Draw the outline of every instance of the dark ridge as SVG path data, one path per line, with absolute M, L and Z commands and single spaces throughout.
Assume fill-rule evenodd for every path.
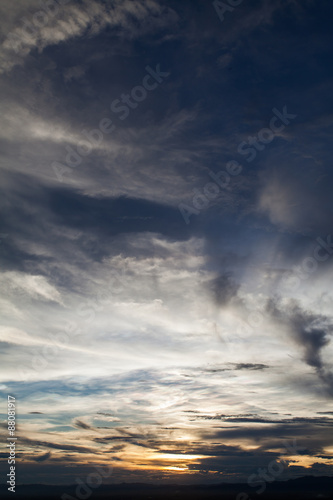
M 83 498 L 107 500 L 128 500 L 132 499 L 147 500 L 223 500 L 285 500 L 289 499 L 296 500 L 333 500 L 333 477 L 319 477 L 308 476 L 286 481 L 276 481 L 267 485 L 266 490 L 262 494 L 257 493 L 259 487 L 251 487 L 245 483 L 235 484 L 225 483 L 214 485 L 162 485 L 135 483 L 125 483 L 112 485 L 103 485 L 94 489 L 88 486 L 89 490 L 79 489 L 74 485 L 67 486 L 45 485 L 20 485 L 16 487 L 15 496 L 7 490 L 7 485 L 1 484 L 0 489 L 1 499 L 13 498 L 23 500 L 37 499 L 53 500 L 57 499 L 72 500 Z

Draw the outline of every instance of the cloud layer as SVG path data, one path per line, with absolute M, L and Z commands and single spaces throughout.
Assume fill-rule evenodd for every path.
M 245 2 L 225 14 L 223 24 L 211 3 L 144 0 L 49 2 L 50 13 L 37 1 L 3 3 L 1 49 L 1 200 L 4 217 L 0 229 L 1 274 L 1 398 L 6 409 L 7 394 L 15 394 L 19 407 L 21 482 L 73 483 L 76 476 L 85 478 L 92 464 L 114 465 L 110 482 L 166 481 L 193 482 L 247 481 L 250 475 L 275 460 L 286 463 L 282 478 L 332 473 L 332 304 L 332 223 L 330 111 L 331 87 L 331 6 L 293 0 Z M 244 143 L 256 153 L 252 162 L 244 151 Z M 2 453 L 1 470 L 7 471 L 6 455 Z M 286 123 L 284 109 L 296 117 Z M 3 444 L 8 429 L 2 424 Z

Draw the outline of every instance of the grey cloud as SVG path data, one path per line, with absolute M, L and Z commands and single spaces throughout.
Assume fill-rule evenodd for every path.
M 47 452 L 44 454 L 40 455 L 37 457 L 33 458 L 34 461 L 39 462 L 43 462 L 47 460 L 51 457 L 51 452 Z
M 262 370 L 269 368 L 270 368 L 270 366 L 265 364 L 257 363 L 233 363 L 235 364 L 229 363 L 230 367 L 224 367 L 218 368 L 220 367 L 204 369 L 206 370 L 203 371 L 214 373 L 229 371 L 251 370 L 253 371 Z
M 25 57 L 29 55 L 32 50 L 36 48 L 41 52 L 49 45 L 54 45 L 85 34 L 90 37 L 95 35 L 108 26 L 122 28 L 123 32 L 127 32 L 127 36 L 134 38 L 140 34 L 153 31 L 171 23 L 177 22 L 177 14 L 171 9 L 160 5 L 154 1 L 144 1 L 140 5 L 122 0 L 118 1 L 111 6 L 99 1 L 91 2 L 84 0 L 79 3 L 75 1 L 62 7 L 56 4 L 57 10 L 47 14 L 41 9 L 31 9 L 31 14 L 26 16 L 26 24 L 22 18 L 16 16 L 16 27 L 12 26 L 1 46 L 0 55 L 0 68 L 2 72 L 10 71 L 15 64 L 22 64 Z M 39 15 L 39 20 L 36 24 L 33 17 Z
M 237 294 L 239 287 L 232 279 L 230 274 L 223 274 L 210 282 L 210 287 L 212 291 L 215 301 L 218 306 L 223 306 L 229 303 L 233 298 L 237 296 Z
M 94 442 L 102 444 L 107 444 L 114 441 L 119 441 L 140 447 L 147 448 L 152 448 L 153 446 L 147 442 L 139 441 L 133 437 L 117 436 L 109 436 L 111 437 L 96 438 L 95 437 Z M 113 451 L 113 447 L 111 451 Z
M 259 416 L 243 415 L 228 415 L 219 414 L 215 415 L 196 415 L 195 419 L 200 420 L 219 420 L 227 422 L 244 423 L 246 422 L 251 423 L 279 424 L 297 424 L 301 423 L 328 426 L 333 426 L 333 419 L 329 418 L 315 418 L 295 417 L 286 419 L 284 418 L 276 419 L 268 418 L 264 418 Z
M 74 423 L 74 427 L 83 429 L 88 430 L 96 430 L 93 427 L 78 419 L 75 419 Z
M 94 452 L 96 451 L 89 448 L 74 445 L 60 444 L 54 443 L 49 441 L 45 441 L 29 439 L 29 438 L 20 437 L 20 441 L 21 443 L 31 447 L 40 447 L 49 448 L 67 451 L 74 451 L 80 453 L 89 453 Z
M 308 365 L 314 368 L 327 389 L 328 393 L 333 397 L 333 374 L 325 365 L 322 358 L 322 349 L 330 343 L 333 329 L 333 325 L 331 320 L 325 316 L 313 313 L 309 311 L 303 310 L 295 300 L 290 301 L 286 307 L 281 305 L 275 299 L 270 299 L 267 304 L 267 310 L 275 320 L 278 320 L 285 324 L 290 331 L 293 339 L 298 345 L 302 347 L 304 360 Z
M 234 369 L 237 370 L 263 370 L 270 367 L 268 365 L 257 363 L 240 363 L 236 364 Z
M 245 426 L 241 425 L 233 427 L 224 426 L 206 431 L 201 431 L 199 434 L 202 439 L 210 440 L 225 439 L 235 441 L 246 439 L 251 441 L 262 449 L 266 449 L 283 448 L 284 443 L 296 441 L 299 447 L 302 447 L 300 454 L 312 454 L 323 453 L 323 449 L 332 444 L 332 439 L 327 437 L 331 435 L 332 421 L 325 424 L 317 424 L 310 420 L 303 422 L 303 421 L 292 423 L 282 422 L 275 424 L 267 423 L 267 425 L 249 425 Z

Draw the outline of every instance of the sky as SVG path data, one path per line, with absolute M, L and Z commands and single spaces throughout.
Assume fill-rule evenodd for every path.
M 248 478 L 275 463 L 278 479 L 315 475 L 333 475 L 332 268 L 333 264 L 332 143 L 332 3 L 328 0 L 233 0 L 222 2 L 195 0 L 3 0 L 0 7 L 1 177 L 0 276 L 1 482 L 7 473 L 7 395 L 16 397 L 18 483 L 73 484 L 78 477 L 84 480 L 96 465 L 113 467 L 107 482 L 200 483 L 252 481 Z

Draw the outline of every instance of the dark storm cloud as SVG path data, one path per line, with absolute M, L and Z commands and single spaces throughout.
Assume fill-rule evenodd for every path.
M 38 447 L 48 448 L 66 451 L 71 451 L 79 453 L 86 453 L 93 452 L 93 449 L 81 446 L 62 444 L 55 443 L 50 441 L 35 440 L 27 438 L 21 438 L 21 443 L 27 446 L 31 447 L 35 447 L 40 448 Z
M 236 283 L 234 283 L 230 274 L 225 274 L 216 278 L 210 283 L 210 287 L 212 291 L 217 305 L 219 306 L 223 306 L 229 303 L 232 298 L 236 297 L 239 287 Z
M 218 414 L 216 415 L 196 415 L 195 419 L 200 420 L 221 420 L 226 422 L 243 423 L 247 422 L 250 423 L 280 424 L 296 424 L 301 423 L 319 425 L 326 426 L 333 426 L 333 419 L 329 418 L 307 418 L 303 417 L 283 418 L 282 417 L 277 419 L 271 418 L 264 418 L 259 416 L 243 415 L 226 415 Z
M 37 462 L 43 462 L 47 460 L 51 457 L 51 452 L 47 452 L 47 453 L 40 455 L 37 457 L 33 457 L 32 459 Z
M 229 364 L 231 365 L 230 367 L 220 368 L 217 367 L 215 368 L 206 369 L 205 371 L 215 373 L 229 371 L 254 370 L 252 371 L 263 370 L 269 368 L 270 368 L 269 365 L 258 363 L 237 363 L 233 364 Z
M 95 430 L 94 427 L 93 427 L 78 419 L 75 419 L 74 424 L 73 422 L 74 427 L 79 428 L 86 430 Z
M 80 229 L 97 229 L 97 234 L 111 235 L 132 232 L 156 232 L 181 239 L 189 236 L 189 232 L 185 231 L 177 209 L 170 208 L 162 204 L 152 203 L 142 200 L 123 197 L 116 199 L 108 198 L 98 199 L 71 192 L 67 189 L 50 190 L 48 198 L 51 211 L 60 223 Z
M 220 456 L 231 456 L 235 455 L 242 456 L 253 456 L 253 452 L 244 450 L 239 446 L 228 445 L 220 444 L 216 444 L 206 443 L 198 441 L 194 443 L 189 443 L 186 447 L 186 454 L 198 454 Z M 178 446 L 179 450 L 170 449 L 162 447 L 159 451 L 160 453 L 180 454 L 184 453 L 184 449 L 183 444 Z
M 106 437 L 98 438 L 94 438 L 94 441 L 98 443 L 105 444 L 109 443 L 110 442 L 119 440 L 127 442 L 131 442 L 131 438 L 124 438 L 121 436 L 104 436 Z
M 333 396 L 333 374 L 325 365 L 322 358 L 322 349 L 330 343 L 333 329 L 333 326 L 330 319 L 322 315 L 319 315 L 302 309 L 296 301 L 290 301 L 287 307 L 283 307 L 274 300 L 270 299 L 267 305 L 267 309 L 274 319 L 279 320 L 289 328 L 293 339 L 298 345 L 302 347 L 304 354 L 304 360 L 309 366 L 314 367 L 320 378 L 324 383 L 330 395 Z
M 123 450 L 127 447 L 124 445 L 115 445 L 117 446 L 112 446 L 114 447 L 110 450 L 108 450 L 108 453 L 115 453 Z
M 204 431 L 200 433 L 202 438 L 219 439 L 248 439 L 265 448 L 273 447 L 277 445 L 281 446 L 285 440 L 296 438 L 300 445 L 304 446 L 304 443 L 310 443 L 313 450 L 319 450 L 328 445 L 327 437 L 331 431 L 331 421 L 326 425 L 321 424 L 317 425 L 310 421 L 308 422 L 284 423 L 247 426 L 239 426 L 231 428 L 226 426 L 215 429 L 212 433 Z
M 13 224 L 20 224 L 20 228 L 27 230 L 29 226 L 33 231 L 38 229 L 38 225 L 53 221 L 76 229 L 91 230 L 95 229 L 96 235 L 100 236 L 103 232 L 107 235 L 112 235 L 124 232 L 140 232 L 144 231 L 157 232 L 182 239 L 190 236 L 189 229 L 185 227 L 179 215 L 178 210 L 163 203 L 156 203 L 141 199 L 127 196 L 115 197 L 93 197 L 67 187 L 46 187 L 37 183 L 27 190 L 28 178 L 25 174 L 16 174 L 15 182 L 22 206 L 16 205 L 13 213 L 8 213 L 7 225 L 3 228 L 11 229 Z M 4 193 L 7 206 L 15 201 L 16 193 Z M 37 204 L 41 212 L 28 213 L 27 207 Z M 159 227 L 158 222 L 162 223 Z
M 236 364 L 234 369 L 237 370 L 263 370 L 270 367 L 268 365 L 257 363 L 256 364 L 250 363 L 240 363 Z
M 96 438 L 95 437 L 94 442 L 102 444 L 107 444 L 114 441 L 119 441 L 140 447 L 147 448 L 154 448 L 153 443 L 141 441 L 139 441 L 134 437 L 110 436 L 112 437 Z M 115 450 L 114 449 L 113 447 L 111 451 Z

